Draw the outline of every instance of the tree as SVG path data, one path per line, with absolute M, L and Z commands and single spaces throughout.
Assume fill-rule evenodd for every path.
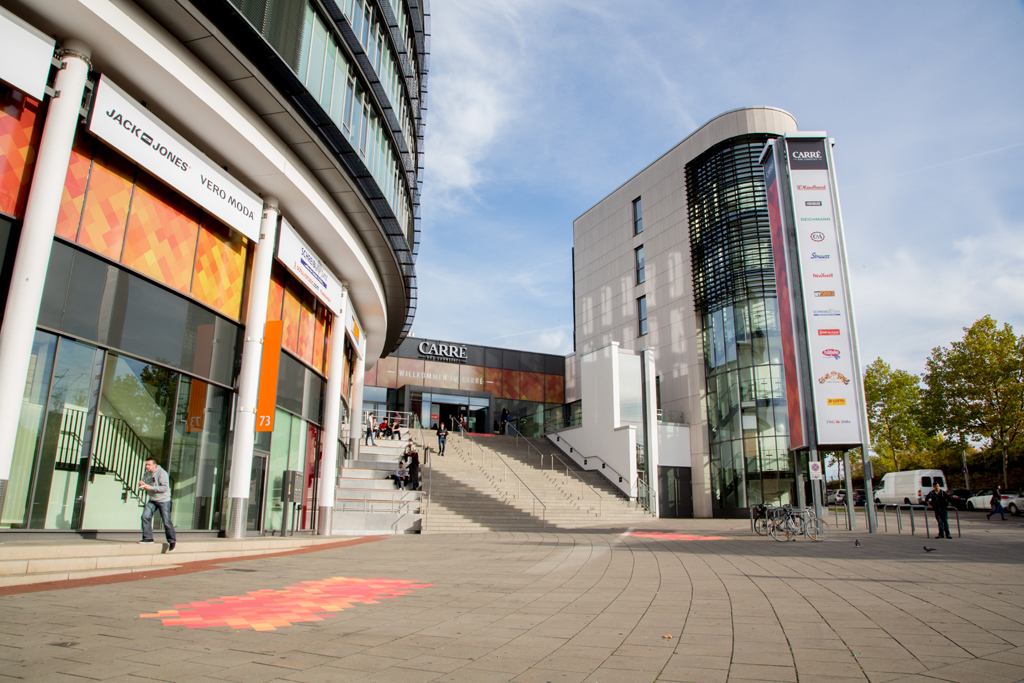
M 900 472 L 902 461 L 903 469 L 913 461 L 921 460 L 923 452 L 927 447 L 928 434 L 921 424 L 921 391 L 918 377 L 906 371 L 892 368 L 879 357 L 867 367 L 864 376 L 864 386 L 868 417 L 874 451 L 882 457 L 885 469 L 889 469 L 887 460 L 891 459 L 892 469 Z
M 961 444 L 967 439 L 987 442 L 990 447 L 1001 453 L 1004 487 L 1008 486 L 1007 465 L 1009 452 L 1021 441 L 1024 428 L 1024 338 L 1016 337 L 1011 326 L 1004 324 L 1001 330 L 992 316 L 985 316 L 964 330 L 963 340 L 952 343 L 949 348 L 935 347 L 926 365 L 923 413 L 927 424 L 951 436 L 955 435 Z

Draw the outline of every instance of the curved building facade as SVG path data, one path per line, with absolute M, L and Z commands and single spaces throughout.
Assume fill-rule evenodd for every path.
M 789 113 L 766 106 L 733 110 L 714 118 L 577 218 L 574 224 L 574 287 L 575 353 L 566 363 L 566 401 L 579 404 L 580 424 L 559 432 L 576 452 L 615 469 L 620 488 L 661 517 L 742 515 L 750 504 L 795 502 L 797 464 L 790 455 L 772 253 L 763 174 L 757 159 L 767 140 L 798 130 Z
M 143 498 L 137 486 L 146 458 L 153 458 L 171 475 L 173 523 L 179 530 L 240 536 L 282 530 L 282 488 L 286 472 L 298 472 L 303 484 L 295 502 L 297 527 L 331 533 L 336 462 L 357 445 L 364 371 L 402 344 L 414 317 L 430 11 L 421 0 L 130 0 L 68 1 L 4 0 L 0 13 L 0 280 L 4 297 L 0 355 L 0 531 L 63 530 L 77 532 L 137 530 Z

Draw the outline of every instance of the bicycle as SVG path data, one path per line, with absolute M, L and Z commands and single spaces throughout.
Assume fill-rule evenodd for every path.
M 823 541 L 829 536 L 830 528 L 825 520 L 818 520 L 813 511 L 808 509 L 802 510 L 794 509 L 788 506 L 772 510 L 776 513 L 766 519 L 769 533 L 777 541 L 795 540 L 796 536 L 802 535 L 814 541 Z

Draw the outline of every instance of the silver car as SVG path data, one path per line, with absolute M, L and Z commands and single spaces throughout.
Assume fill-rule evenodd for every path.
M 1024 500 L 1019 492 L 1015 491 L 1003 491 L 1001 494 L 1001 503 L 1004 510 L 1015 516 L 1019 516 L 1024 508 Z M 987 489 L 979 492 L 967 500 L 967 510 L 992 510 L 991 499 L 995 490 Z

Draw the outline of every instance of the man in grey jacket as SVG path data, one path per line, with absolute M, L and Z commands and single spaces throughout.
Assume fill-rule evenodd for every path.
M 151 457 L 146 459 L 143 479 L 138 485 L 148 493 L 148 499 L 141 518 L 143 538 L 140 543 L 154 543 L 152 521 L 155 511 L 159 509 L 165 532 L 169 552 L 174 550 L 176 545 L 176 535 L 170 515 L 171 490 L 168 473 L 158 465 L 156 459 Z

